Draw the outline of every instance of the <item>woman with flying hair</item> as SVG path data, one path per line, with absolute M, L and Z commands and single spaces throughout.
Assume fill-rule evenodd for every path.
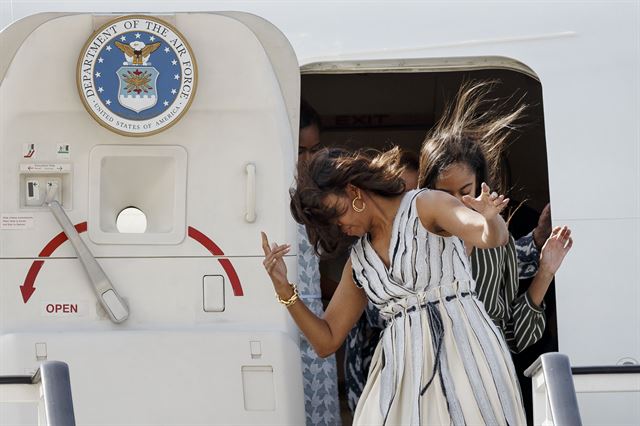
M 398 167 L 398 148 L 374 157 L 361 153 L 350 153 L 337 149 L 323 149 L 315 154 L 299 173 L 296 186 L 291 192 L 291 210 L 296 221 L 306 226 L 310 240 L 317 251 L 330 255 L 346 245 L 351 245 L 351 253 L 340 282 L 323 317 L 318 317 L 299 300 L 296 286 L 289 281 L 283 257 L 290 249 L 289 245 L 269 244 L 266 234 L 262 233 L 262 246 L 265 253 L 264 266 L 273 283 L 278 301 L 284 305 L 319 356 L 328 356 L 337 350 L 370 301 L 377 307 L 385 321 L 385 328 L 374 355 L 365 388 L 356 408 L 353 424 L 423 424 L 432 425 L 455 424 L 525 425 L 525 417 L 518 385 L 508 348 L 501 334 L 475 296 L 471 269 L 463 242 L 482 248 L 498 247 L 508 242 L 507 227 L 500 214 L 509 200 L 490 192 L 485 184 L 477 198 L 465 198 L 464 203 L 441 191 L 413 190 L 407 192 Z
M 384 321 L 381 320 L 378 309 L 369 301 L 365 312 L 346 338 L 344 346 L 345 351 L 344 360 L 344 384 L 348 407 L 352 414 L 354 413 L 363 390 L 373 355 L 380 339 L 381 332 L 384 328 Z M 401 150 L 396 166 L 402 170 L 401 177 L 405 184 L 405 190 L 417 189 L 419 165 L 419 156 L 412 151 Z
M 505 108 L 504 103 L 500 104 L 488 96 L 495 83 L 490 81 L 465 83 L 460 90 L 455 103 L 451 106 L 450 111 L 427 135 L 421 150 L 418 187 L 441 190 L 461 200 L 479 195 L 482 182 L 489 182 L 499 193 L 505 190 L 500 166 L 507 141 L 516 121 L 522 116 L 525 106 L 520 104 L 511 112 L 501 115 L 494 112 Z M 518 268 L 515 239 L 511 236 L 507 245 L 493 248 L 480 248 L 465 240 L 465 252 L 470 256 L 473 275 L 479 299 L 483 302 L 490 317 L 503 333 L 512 352 L 520 352 L 540 339 L 546 326 L 543 299 L 555 274 L 572 245 L 571 231 L 566 227 L 555 227 L 542 248 L 538 269 L 527 291 L 518 296 Z

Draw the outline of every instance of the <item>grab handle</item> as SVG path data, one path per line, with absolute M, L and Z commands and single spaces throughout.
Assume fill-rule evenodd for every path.
M 82 239 L 59 203 L 54 198 L 57 191 L 57 183 L 51 183 L 47 189 L 47 195 L 45 203 L 49 208 L 67 236 L 87 274 L 91 282 L 93 288 L 99 301 L 109 315 L 110 319 L 115 323 L 120 323 L 126 320 L 129 315 L 129 309 L 122 299 L 118 294 L 108 278 Z
M 250 223 L 254 223 L 256 220 L 256 167 L 254 163 L 248 163 L 245 167 L 245 171 L 247 175 L 246 184 L 246 209 L 245 220 Z

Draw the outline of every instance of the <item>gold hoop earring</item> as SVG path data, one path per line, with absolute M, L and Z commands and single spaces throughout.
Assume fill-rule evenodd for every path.
M 365 210 L 366 206 L 366 204 L 362 199 L 360 192 L 358 192 L 358 195 L 352 201 L 352 206 L 353 210 L 357 212 L 357 213 L 361 213 Z M 359 200 L 362 201 L 362 207 L 358 207 L 355 202 Z

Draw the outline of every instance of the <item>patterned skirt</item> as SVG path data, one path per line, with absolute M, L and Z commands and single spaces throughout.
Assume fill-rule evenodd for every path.
M 334 355 L 324 358 L 319 357 L 302 333 L 300 333 L 300 347 L 303 375 L 306 422 L 307 426 L 340 426 L 341 422 L 337 380 L 336 360 Z M 314 299 L 304 299 L 305 305 L 318 316 L 323 316 L 322 301 L 318 298 Z
M 501 333 L 489 318 L 482 304 L 473 294 L 472 283 L 457 282 L 390 303 L 381 310 L 381 315 L 387 319 L 387 326 L 376 349 L 367 381 L 355 413 L 354 425 L 405 425 L 463 425 L 467 424 L 498 425 L 525 425 L 526 421 L 519 388 L 508 348 Z

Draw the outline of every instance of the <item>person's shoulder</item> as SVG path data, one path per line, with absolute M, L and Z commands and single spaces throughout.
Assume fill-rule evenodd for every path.
M 429 228 L 432 224 L 433 220 L 436 215 L 436 210 L 438 205 L 442 204 L 441 198 L 444 193 L 440 191 L 428 189 L 415 190 L 418 192 L 414 195 L 416 213 L 425 228 Z
M 437 224 L 437 217 L 441 216 L 445 210 L 451 208 L 451 201 L 456 199 L 444 191 L 428 189 L 423 189 L 415 197 L 416 212 L 422 225 L 429 233 L 434 234 L 440 237 L 448 237 L 451 235 L 447 233 L 443 234 L 443 230 Z
M 416 206 L 419 213 L 425 213 L 442 204 L 446 202 L 451 196 L 445 192 L 437 190 L 433 190 L 424 188 L 426 189 L 416 190 L 420 192 L 418 192 L 415 197 Z

